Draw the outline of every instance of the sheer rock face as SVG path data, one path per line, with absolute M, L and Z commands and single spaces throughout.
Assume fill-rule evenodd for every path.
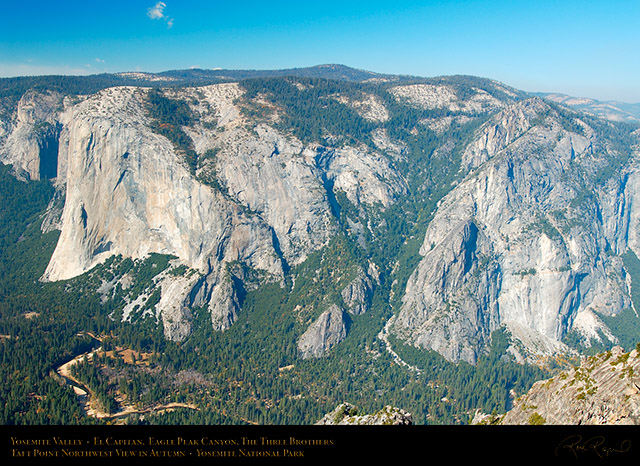
M 341 292 L 341 297 L 346 309 L 334 303 L 317 318 L 298 339 L 298 350 L 300 358 L 320 357 L 324 356 L 334 347 L 346 338 L 348 331 L 348 318 L 345 311 L 354 316 L 358 316 L 367 312 L 371 305 L 374 287 L 372 280 L 362 269 L 358 269 L 355 276 Z
M 463 157 L 467 167 L 477 167 L 442 200 L 427 230 L 420 253 L 423 258 L 408 282 L 402 306 L 392 331 L 417 346 L 436 350 L 452 361 L 462 359 L 472 363 L 487 345 L 492 331 L 503 325 L 525 346 L 529 355 L 544 354 L 561 350 L 560 341 L 572 327 L 594 337 L 597 328 L 607 330 L 602 323 L 586 317 L 596 311 L 605 315 L 613 315 L 631 306 L 621 259 L 605 253 L 612 243 L 622 252 L 628 243 L 634 249 L 638 233 L 630 227 L 629 234 L 615 235 L 625 230 L 626 218 L 638 214 L 628 180 L 635 182 L 635 171 L 620 177 L 628 183 L 618 183 L 617 195 L 604 188 L 593 198 L 583 199 L 584 181 L 594 168 L 602 164 L 602 152 L 608 150 L 586 125 L 582 135 L 563 129 L 558 115 L 538 98 L 518 103 L 499 113 L 479 130 Z
M 462 170 L 468 171 L 477 168 L 500 152 L 531 128 L 531 122 L 542 113 L 546 112 L 547 108 L 546 104 L 539 99 L 531 99 L 506 108 L 480 129 L 472 143 L 468 145 L 462 156 Z
M 226 265 L 239 262 L 261 273 L 265 280 L 281 280 L 285 268 L 303 262 L 310 253 L 325 246 L 338 230 L 328 192 L 334 185 L 355 202 L 390 205 L 405 187 L 383 157 L 363 151 L 307 146 L 263 123 L 255 125 L 244 117 L 237 104 L 244 91 L 235 83 L 164 91 L 168 97 L 188 102 L 196 118 L 184 131 L 190 136 L 200 161 L 196 174 L 189 170 L 182 154 L 164 137 L 152 132 L 152 123 L 145 109 L 147 89 L 130 87 L 109 88 L 63 107 L 60 94 L 27 92 L 20 102 L 13 122 L 2 134 L 4 161 L 14 163 L 25 178 L 37 179 L 41 173 L 42 138 L 36 130 L 47 125 L 57 128 L 55 179 L 59 189 L 43 229 L 60 228 L 60 239 L 42 279 L 46 281 L 64 280 L 80 275 L 114 255 L 141 259 L 151 252 L 176 256 L 180 262 L 199 272 L 199 278 L 188 280 L 167 276 L 158 281 L 164 296 L 156 307 L 157 317 L 163 320 L 167 337 L 180 340 L 190 333 L 192 306 L 208 306 L 215 330 L 226 330 L 235 321 L 240 305 L 237 284 Z
M 223 264 L 230 261 L 245 261 L 248 265 L 277 277 L 282 274 L 282 266 L 274 246 L 271 228 L 256 216 L 250 216 L 215 190 L 197 181 L 189 172 L 169 141 L 151 131 L 143 108 L 144 90 L 131 88 L 112 88 L 100 92 L 74 107 L 67 117 L 65 146 L 61 152 L 66 152 L 66 192 L 60 239 L 44 275 L 45 280 L 68 279 L 84 272 L 112 255 L 120 254 L 126 257 L 141 258 L 151 252 L 174 255 L 207 277 L 197 284 L 200 288 L 196 301 L 188 304 L 208 304 L 220 328 L 226 328 L 232 318 L 222 317 L 233 313 L 229 279 L 223 274 Z M 183 301 L 194 295 L 193 290 L 186 286 L 179 301 Z M 182 331 L 169 331 L 173 335 L 182 335 Z M 230 299 L 217 299 L 221 293 Z
M 456 226 L 422 261 L 408 283 L 402 310 L 394 324 L 400 336 L 416 345 L 436 350 L 449 359 L 475 361 L 477 356 L 476 351 L 490 341 L 490 334 L 499 324 L 497 296 L 500 289 L 499 265 L 490 258 L 491 248 L 487 238 L 471 220 Z
M 176 341 L 182 341 L 192 332 L 192 321 L 193 317 L 191 309 L 192 302 L 190 295 L 191 291 L 196 287 L 201 278 L 201 274 L 193 274 L 189 276 L 176 277 L 163 272 L 160 276 L 156 278 L 160 286 L 160 300 L 156 306 L 156 311 L 162 320 L 165 336 L 169 339 Z
M 302 262 L 309 253 L 325 245 L 336 230 L 326 193 L 320 180 L 321 176 L 315 165 L 315 150 L 305 147 L 298 140 L 285 137 L 267 125 L 259 125 L 250 131 L 235 120 L 230 119 L 214 132 L 195 127 L 191 132 L 195 143 L 202 151 L 216 150 L 215 162 L 204 167 L 203 171 L 208 171 L 219 180 L 234 201 L 260 217 L 272 228 L 284 259 L 292 265 Z
M 201 172 L 216 177 L 234 201 L 265 220 L 274 232 L 279 250 L 287 264 L 295 265 L 304 261 L 309 253 L 324 246 L 337 231 L 328 196 L 333 196 L 333 189 L 342 190 L 355 205 L 381 203 L 388 207 L 405 189 L 405 185 L 384 157 L 369 152 L 346 148 L 330 149 L 315 145 L 306 146 L 294 137 L 284 135 L 265 123 L 253 125 L 244 118 L 233 102 L 243 96 L 237 84 L 225 84 L 196 89 L 189 95 L 200 102 L 193 110 L 202 114 L 201 120 L 217 127 L 212 131 L 198 122 L 187 129 L 199 153 L 215 150 L 215 161 L 205 161 Z
M 520 424 L 579 425 L 636 425 L 640 423 L 640 380 L 638 376 L 640 369 L 640 358 L 636 349 L 627 354 L 619 347 L 615 347 L 609 352 L 584 359 L 580 365 L 551 379 L 535 383 L 528 393 L 518 400 L 513 408 L 500 418 L 490 422 L 507 425 Z M 475 423 L 483 423 L 479 415 Z
M 147 125 L 140 101 L 143 91 L 130 88 L 107 89 L 76 107 L 67 127 L 69 137 L 66 182 L 66 197 L 61 238 L 45 273 L 45 279 L 52 280 L 66 279 L 82 273 L 109 256 L 116 254 L 137 258 L 152 252 L 177 255 L 192 267 L 207 273 L 213 266 L 209 258 L 232 260 L 246 259 L 255 267 L 278 275 L 280 266 L 274 253 L 268 226 L 248 216 L 213 189 L 198 182 L 191 176 L 166 139 L 151 132 Z
M 14 119 L 4 121 L 0 133 L 0 162 L 13 165 L 14 170 L 18 178 L 36 180 L 43 178 L 56 178 L 58 143 L 60 129 L 59 119 L 64 106 L 62 95 L 55 92 L 47 92 L 41 93 L 31 90 L 25 93 L 18 103 Z
M 298 349 L 300 356 L 304 359 L 312 357 L 320 357 L 324 355 L 333 347 L 342 341 L 347 336 L 347 327 L 343 310 L 338 305 L 332 305 L 315 320 L 298 340 Z

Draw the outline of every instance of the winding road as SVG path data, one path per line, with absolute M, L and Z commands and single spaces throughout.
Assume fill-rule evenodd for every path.
M 76 356 L 63 364 L 56 369 L 56 373 L 64 379 L 78 397 L 78 399 L 86 415 L 97 418 L 104 419 L 112 419 L 124 417 L 133 414 L 142 414 L 152 412 L 160 412 L 178 408 L 185 408 L 195 410 L 199 410 L 199 408 L 193 404 L 174 402 L 142 409 L 137 409 L 133 405 L 121 404 L 121 409 L 114 413 L 108 413 L 99 408 L 95 400 L 95 396 L 89 388 L 71 374 L 71 367 L 85 359 L 91 360 L 95 353 L 101 351 L 102 346 Z M 101 341 L 96 337 L 92 336 L 97 342 Z

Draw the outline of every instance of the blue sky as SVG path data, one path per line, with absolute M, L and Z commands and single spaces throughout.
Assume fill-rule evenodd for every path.
M 466 74 L 492 78 L 527 91 L 557 92 L 606 100 L 613 99 L 640 103 L 640 0 L 571 0 L 503 1 L 491 0 L 447 1 L 305 1 L 203 1 L 173 0 L 72 2 L 7 2 L 0 17 L 0 77 L 39 74 L 86 74 L 140 70 L 153 72 L 184 68 L 277 69 L 336 63 L 377 72 L 426 76 Z

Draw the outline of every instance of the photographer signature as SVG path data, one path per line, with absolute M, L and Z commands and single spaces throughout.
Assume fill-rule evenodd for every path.
M 619 445 L 613 446 L 607 446 L 605 436 L 596 436 L 585 439 L 580 435 L 575 435 L 567 438 L 560 443 L 556 448 L 555 452 L 557 457 L 564 452 L 568 452 L 572 454 L 577 458 L 583 454 L 595 454 L 600 458 L 604 458 L 614 454 L 620 454 L 629 452 L 631 448 L 631 440 L 622 440 Z

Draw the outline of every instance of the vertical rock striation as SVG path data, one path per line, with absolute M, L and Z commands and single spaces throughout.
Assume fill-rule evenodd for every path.
M 237 106 L 243 92 L 236 83 L 164 91 L 169 98 L 188 102 L 195 118 L 182 128 L 192 141 L 198 159 L 195 172 L 188 166 L 180 149 L 153 130 L 155 123 L 146 110 L 148 90 L 132 87 L 109 88 L 88 97 L 62 113 L 57 168 L 60 193 L 56 206 L 65 201 L 60 218 L 47 220 L 47 228 L 60 227 L 61 236 L 42 279 L 50 281 L 69 279 L 83 273 L 115 254 L 138 259 L 152 253 L 171 255 L 199 273 L 199 279 L 185 280 L 169 275 L 158 281 L 163 297 L 155 308 L 169 338 L 182 339 L 191 331 L 191 307 L 208 307 L 214 330 L 225 330 L 234 323 L 241 305 L 240 289 L 243 277 L 235 277 L 228 266 L 237 263 L 259 272 L 263 280 L 280 280 L 289 268 L 303 262 L 310 253 L 325 246 L 338 229 L 332 203 L 334 184 L 359 203 L 390 205 L 403 188 L 383 157 L 365 151 L 328 149 L 305 145 L 291 135 L 285 135 L 267 124 L 248 121 Z M 348 298 L 350 312 L 363 313 L 369 304 L 371 284 L 357 284 Z M 319 164 L 320 154 L 331 153 Z
M 176 256 L 189 266 L 201 272 L 206 278 L 196 284 L 200 289 L 195 291 L 184 286 L 180 302 L 194 295 L 192 305 L 208 305 L 218 328 L 227 328 L 234 317 L 235 306 L 232 283 L 224 271 L 224 263 L 243 260 L 250 266 L 277 277 L 282 275 L 282 266 L 273 243 L 272 229 L 260 218 L 248 214 L 216 190 L 197 181 L 189 172 L 184 163 L 167 139 L 152 132 L 144 108 L 144 90 L 132 88 L 111 88 L 94 95 L 72 109 L 65 128 L 66 134 L 66 192 L 61 235 L 43 279 L 48 280 L 68 279 L 84 272 L 113 255 L 140 258 L 151 252 Z M 180 331 L 168 331 L 173 335 L 181 335 Z
M 626 235 L 617 235 L 634 211 L 625 201 L 634 196 L 620 187 L 618 196 L 611 196 L 606 189 L 594 188 L 600 197 L 588 194 L 592 188 L 585 186 L 595 167 L 618 155 L 583 122 L 583 130 L 566 129 L 566 116 L 559 114 L 540 99 L 534 98 L 516 104 L 499 113 L 477 131 L 476 136 L 463 155 L 464 167 L 473 171 L 441 201 L 427 230 L 420 253 L 423 257 L 407 285 L 402 307 L 393 327 L 394 332 L 417 346 L 435 350 L 454 361 L 462 359 L 472 363 L 488 347 L 490 332 L 504 325 L 528 351 L 518 357 L 562 351 L 561 341 L 572 328 L 599 339 L 597 328 L 608 334 L 603 322 L 588 317 L 616 314 L 631 305 L 625 284 L 625 274 L 620 259 L 606 252 L 615 243 L 618 251 L 626 247 Z

